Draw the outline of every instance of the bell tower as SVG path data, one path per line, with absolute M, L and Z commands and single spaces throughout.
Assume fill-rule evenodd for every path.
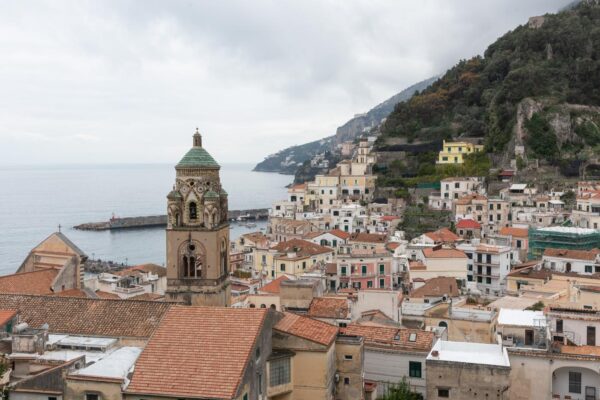
M 167 300 L 184 302 L 189 305 L 216 306 L 230 306 L 230 283 L 228 277 L 229 247 L 228 200 L 226 191 L 221 186 L 219 173 L 220 167 L 212 157 L 202 146 L 202 138 L 197 128 L 193 138 L 193 146 L 175 167 L 176 179 L 173 189 L 167 196 L 168 226 L 166 230 L 167 274 Z

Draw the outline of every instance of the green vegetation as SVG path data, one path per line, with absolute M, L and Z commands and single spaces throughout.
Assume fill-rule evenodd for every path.
M 405 137 L 410 143 L 414 140 L 427 141 L 455 138 L 460 135 L 483 138 L 487 152 L 502 153 L 513 135 L 517 107 L 520 101 L 526 98 L 538 98 L 551 99 L 555 104 L 566 103 L 592 105 L 600 105 L 600 4 L 583 2 L 571 9 L 554 15 L 546 15 L 544 24 L 538 28 L 532 28 L 526 25 L 520 26 L 500 38 L 485 51 L 484 56 L 461 61 L 430 87 L 405 102 L 398 104 L 383 126 L 383 142 L 386 137 Z M 534 153 L 544 159 L 557 157 L 560 153 L 550 142 L 552 132 L 539 116 L 529 127 L 537 133 L 529 135 Z M 577 133 L 590 147 L 600 143 L 600 132 L 597 124 L 585 122 L 577 128 Z M 430 167 L 417 168 L 424 175 L 431 175 Z M 543 137 L 537 138 L 538 132 Z
M 526 308 L 526 310 L 535 311 L 541 311 L 543 310 L 545 306 L 543 302 L 541 301 L 537 301 L 537 302 L 530 306 Z
M 555 159 L 559 152 L 556 136 L 547 120 L 539 113 L 534 113 L 531 118 L 525 122 L 525 128 L 527 129 L 528 133 L 526 140 L 526 144 L 533 155 L 538 158 Z
M 405 377 L 398 383 L 389 385 L 384 396 L 379 398 L 379 400 L 422 400 L 423 398 L 421 394 L 416 392 L 411 389 L 409 384 Z
M 422 203 L 418 206 L 408 206 L 405 211 L 403 221 L 398 225 L 398 229 L 404 231 L 407 239 L 410 240 L 422 234 L 423 232 L 434 231 L 442 227 L 446 227 L 450 226 L 450 211 L 439 211 L 426 209 Z

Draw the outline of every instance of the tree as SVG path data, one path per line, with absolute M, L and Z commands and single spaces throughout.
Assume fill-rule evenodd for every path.
M 409 384 L 406 379 L 406 377 L 403 377 L 402 381 L 396 384 L 393 384 L 388 387 L 386 392 L 384 396 L 378 400 L 422 400 L 423 396 L 419 393 L 412 391 Z
M 541 311 L 543 310 L 545 306 L 543 302 L 542 301 L 538 301 L 532 305 L 531 306 L 526 308 L 526 310 L 535 311 Z

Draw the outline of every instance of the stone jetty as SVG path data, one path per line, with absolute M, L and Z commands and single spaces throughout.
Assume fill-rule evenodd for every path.
M 156 215 L 154 216 L 124 217 L 112 217 L 110 220 L 101 222 L 90 222 L 74 226 L 74 229 L 92 231 L 116 230 L 127 229 L 134 229 L 158 227 L 167 227 L 167 215 Z M 268 219 L 268 209 L 233 210 L 229 210 L 227 218 L 231 221 L 249 221 L 264 220 Z

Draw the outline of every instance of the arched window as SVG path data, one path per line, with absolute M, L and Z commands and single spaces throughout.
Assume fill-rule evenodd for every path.
M 189 205 L 189 219 L 192 220 L 196 220 L 197 218 L 197 206 L 195 202 L 190 202 Z
M 260 307 L 261 308 L 266 308 L 266 305 L 265 304 L 261 304 Z
M 271 304 L 270 307 L 271 309 L 275 310 L 276 309 L 276 305 L 275 304 Z
M 180 252 L 181 261 L 180 270 L 181 277 L 186 278 L 201 278 L 204 260 L 204 253 L 197 243 L 192 241 L 182 245 Z
M 448 326 L 446 322 L 444 321 L 440 321 L 438 325 L 439 327 L 448 328 Z
M 175 224 L 176 226 L 180 226 L 181 222 L 180 221 L 180 215 L 181 214 L 177 213 L 175 215 Z

